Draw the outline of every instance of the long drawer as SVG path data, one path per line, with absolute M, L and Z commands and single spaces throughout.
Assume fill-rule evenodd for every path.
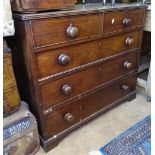
M 81 39 L 85 39 L 90 37 L 99 36 L 100 34 L 100 15 L 98 14 L 90 14 L 88 15 L 84 15 L 72 16 L 57 18 L 52 18 L 37 20 L 33 20 L 32 23 L 32 28 L 34 43 L 35 48 L 39 47 L 53 45 L 57 44 L 64 43 Z
M 142 26 L 144 21 L 143 22 L 144 15 L 144 11 L 145 13 L 144 9 L 134 9 L 123 11 L 109 12 L 105 13 L 104 16 L 103 29 L 104 33 L 107 33 L 117 31 L 124 30 L 130 28 L 136 27 L 138 26 Z
M 136 74 L 133 74 L 129 76 L 113 83 L 104 88 L 103 88 L 99 91 L 95 92 L 95 93 L 90 95 L 67 106 L 51 113 L 45 116 L 45 129 L 44 136 L 47 137 L 53 136 L 62 131 L 72 126 L 80 121 L 80 119 L 82 120 L 91 115 L 95 113 L 95 112 L 104 108 L 121 98 L 135 91 L 136 87 Z
M 137 69 L 137 58 L 138 54 L 136 50 L 132 52 L 128 52 L 124 54 L 120 58 L 116 57 L 115 59 L 110 61 L 94 67 L 86 70 L 84 70 L 57 80 L 52 82 L 50 82 L 40 86 L 40 87 L 43 103 L 44 110 L 52 106 L 69 99 L 75 96 L 85 92 L 98 86 L 104 83 L 114 79 Z
M 137 30 L 129 33 L 125 33 L 115 36 L 110 37 L 100 40 L 88 42 L 87 44 L 83 43 L 81 44 L 77 44 L 72 46 L 64 47 L 48 51 L 37 53 L 36 54 L 36 60 L 38 71 L 38 75 L 40 79 L 51 75 L 54 74 L 75 68 L 76 68 L 83 65 L 97 60 L 103 58 L 111 56 L 133 49 L 138 48 L 141 35 L 141 30 Z

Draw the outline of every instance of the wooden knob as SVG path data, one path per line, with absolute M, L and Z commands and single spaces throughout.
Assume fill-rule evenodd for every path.
M 70 57 L 69 56 L 65 54 L 61 54 L 58 58 L 58 60 L 60 64 L 65 66 L 69 64 L 70 62 Z
M 67 36 L 73 38 L 77 38 L 78 36 L 78 28 L 77 27 L 69 26 L 67 29 Z
M 129 90 L 129 86 L 125 85 L 123 85 L 122 88 L 122 90 L 127 91 Z
M 125 26 L 129 26 L 131 23 L 132 22 L 130 18 L 125 18 L 123 21 L 123 25 Z
M 134 43 L 134 39 L 132 38 L 127 38 L 126 41 L 126 45 L 129 46 L 133 45 Z
M 62 88 L 62 90 L 63 94 L 67 95 L 71 95 L 70 94 L 72 90 L 72 87 L 68 85 L 64 85 Z
M 70 113 L 66 113 L 68 114 L 65 114 L 64 118 L 66 122 L 71 123 L 74 121 L 74 116 Z
M 124 68 L 127 69 L 131 69 L 132 67 L 132 63 L 127 61 L 126 60 L 123 64 Z

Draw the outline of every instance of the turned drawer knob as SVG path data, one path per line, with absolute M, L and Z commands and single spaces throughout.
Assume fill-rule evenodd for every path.
M 64 85 L 62 88 L 62 90 L 63 94 L 67 95 L 71 95 L 70 94 L 72 90 L 72 87 L 68 85 Z
M 66 113 L 68 114 L 65 114 L 64 118 L 66 122 L 71 123 L 74 121 L 74 116 L 70 113 Z
M 125 85 L 123 85 L 122 88 L 122 90 L 127 91 L 129 90 L 129 86 Z
M 77 27 L 69 26 L 67 29 L 67 36 L 73 38 L 77 38 L 78 36 L 78 28 Z
M 132 22 L 130 18 L 125 18 L 123 21 L 123 25 L 125 26 L 129 26 L 131 23 Z
M 126 45 L 129 46 L 133 45 L 134 43 L 134 39 L 130 38 L 127 38 L 126 41 Z
M 69 64 L 70 62 L 70 57 L 69 56 L 65 54 L 61 54 L 58 58 L 58 60 L 60 64 L 65 66 Z
M 123 65 L 125 69 L 131 69 L 132 67 L 132 63 L 127 61 L 125 61 Z

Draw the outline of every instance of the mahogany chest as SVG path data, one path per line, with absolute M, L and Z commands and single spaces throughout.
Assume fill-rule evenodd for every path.
M 124 101 L 130 101 L 136 97 L 136 89 L 137 67 L 139 60 L 140 48 L 141 44 L 145 10 L 145 5 L 118 5 L 114 7 L 103 7 L 99 5 L 77 6 L 72 10 L 31 14 L 14 14 L 16 32 L 15 37 L 15 45 L 13 48 L 13 53 L 14 67 L 18 84 L 20 90 L 21 98 L 29 103 L 32 111 L 36 116 L 38 121 L 41 140 L 44 150 L 48 151 L 54 147 L 68 134 L 109 109 Z

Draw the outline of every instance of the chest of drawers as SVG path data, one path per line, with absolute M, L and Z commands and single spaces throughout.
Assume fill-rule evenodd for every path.
M 79 5 L 72 10 L 68 11 L 51 12 L 34 14 L 14 14 L 16 31 L 13 49 L 13 58 L 15 72 L 20 92 L 21 98 L 29 103 L 32 111 L 36 116 L 38 121 L 41 140 L 44 149 L 47 151 L 54 147 L 68 134 L 121 102 L 133 100 L 136 96 L 136 86 L 137 68 L 139 57 L 141 43 L 145 10 L 145 5 L 123 5 L 105 9 L 100 6 L 87 6 L 83 7 Z

